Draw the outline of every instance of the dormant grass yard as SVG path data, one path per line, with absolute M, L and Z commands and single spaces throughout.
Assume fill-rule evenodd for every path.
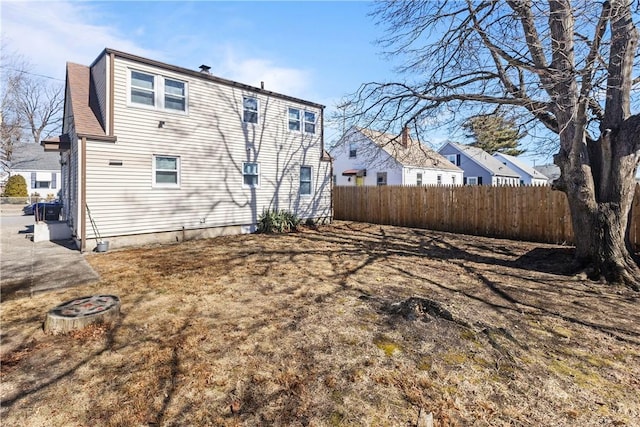
M 437 426 L 640 426 L 640 295 L 562 274 L 572 255 L 569 248 L 358 223 L 338 222 L 326 227 L 285 235 L 245 235 L 89 255 L 89 260 L 102 278 L 92 285 L 2 302 L 2 338 L 1 419 L 4 426 L 416 426 L 419 411 L 432 412 Z M 41 328 L 47 310 L 68 299 L 99 293 L 117 294 L 122 300 L 122 319 L 110 329 L 98 326 L 65 336 L 45 336 Z

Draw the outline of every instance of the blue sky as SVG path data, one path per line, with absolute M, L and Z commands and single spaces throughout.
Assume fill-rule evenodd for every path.
M 5 46 L 22 54 L 34 65 L 33 73 L 64 79 L 66 61 L 89 65 L 105 47 L 112 48 L 196 70 L 202 64 L 210 65 L 212 74 L 256 86 L 265 81 L 265 88 L 326 105 L 328 117 L 343 97 L 357 90 L 362 82 L 393 79 L 393 64 L 382 56 L 375 40 L 382 36 L 384 28 L 376 25 L 368 13 L 372 11 L 372 4 L 364 1 L 308 2 L 299 1 L 225 2 L 203 1 L 190 2 L 158 1 L 132 2 L 128 1 L 92 2 L 69 1 L 29 2 L 3 0 L 0 4 L 2 40 Z M 432 136 L 430 141 L 437 149 L 447 137 L 460 140 L 459 135 L 443 134 L 441 130 Z M 339 129 L 329 128 L 325 130 L 328 145 L 339 136 Z M 537 165 L 550 160 L 536 158 Z

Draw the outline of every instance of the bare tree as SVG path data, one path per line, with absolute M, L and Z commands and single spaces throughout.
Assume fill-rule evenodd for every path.
M 21 142 L 30 140 L 34 143 L 40 143 L 40 141 L 58 133 L 61 125 L 64 97 L 62 84 L 52 79 L 30 73 L 28 70 L 32 68 L 29 63 L 18 54 L 8 52 L 7 45 L 2 45 L 2 59 L 0 97 L 0 115 L 1 161 L 4 172 L 10 168 L 15 144 Z
M 402 81 L 387 83 L 374 82 L 363 84 L 351 100 L 350 118 L 354 121 L 397 129 L 407 125 L 413 126 L 418 134 L 428 125 L 456 120 L 461 123 L 470 116 L 486 113 L 500 105 L 521 112 L 519 125 L 532 135 L 543 131 L 555 136 L 557 154 L 553 158 L 563 174 L 554 186 L 566 193 L 571 208 L 576 250 L 576 269 L 584 269 L 592 279 L 601 278 L 640 290 L 640 272 L 627 238 L 628 217 L 634 195 L 635 175 L 640 159 L 640 115 L 631 113 L 631 93 L 639 90 L 638 65 L 638 19 L 637 7 L 629 0 L 594 1 L 590 0 L 550 0 L 546 2 L 529 0 L 425 1 L 390 1 L 379 4 L 374 14 L 388 30 L 380 42 L 390 56 L 407 58 L 400 68 Z

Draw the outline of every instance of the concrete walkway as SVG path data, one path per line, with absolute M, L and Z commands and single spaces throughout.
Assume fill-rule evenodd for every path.
M 33 231 L 34 215 L 22 215 L 22 206 L 10 205 L 0 205 L 0 299 L 4 301 L 34 294 L 40 292 L 85 284 L 99 279 L 98 275 L 90 266 L 82 254 L 76 249 L 71 240 L 51 242 L 46 241 L 34 243 L 31 239 Z

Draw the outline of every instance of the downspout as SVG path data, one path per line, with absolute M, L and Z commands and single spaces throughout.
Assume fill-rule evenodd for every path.
M 81 185 L 80 206 L 81 216 L 80 214 L 81 222 L 81 246 L 80 251 L 85 253 L 86 249 L 86 238 L 87 234 L 86 225 L 86 157 L 87 141 L 86 137 L 82 137 L 80 145 L 81 147 L 81 160 L 80 177 Z

